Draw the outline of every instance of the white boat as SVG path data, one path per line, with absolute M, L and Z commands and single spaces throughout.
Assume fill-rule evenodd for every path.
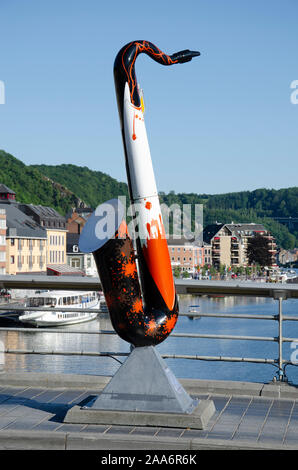
M 51 291 L 31 295 L 26 301 L 25 307 L 39 308 L 38 307 L 53 309 L 51 311 L 33 310 L 35 311 L 26 310 L 18 317 L 19 321 L 37 326 L 51 326 L 66 325 L 85 322 L 95 319 L 99 313 L 94 311 L 94 309 L 99 309 L 100 303 L 97 293 L 93 291 Z M 77 311 L 66 311 L 71 308 L 79 309 Z M 87 309 L 87 311 L 79 311 L 83 309 Z
M 190 305 L 188 308 L 188 318 L 192 320 L 201 318 L 201 316 L 199 314 L 200 310 L 199 312 L 200 306 L 198 305 Z

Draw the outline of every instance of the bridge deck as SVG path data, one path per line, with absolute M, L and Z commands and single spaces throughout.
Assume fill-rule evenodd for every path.
M 85 402 L 90 395 L 97 395 L 110 378 L 106 377 L 63 375 L 1 373 L 0 378 L 0 449 L 91 450 L 123 449 L 128 450 L 147 450 L 160 449 L 164 450 L 234 449 L 298 449 L 298 391 L 296 387 L 286 384 L 257 384 L 238 382 L 192 380 L 180 380 L 184 387 L 192 395 L 201 398 L 213 400 L 216 410 L 205 430 L 196 430 L 175 428 L 72 424 L 67 424 L 62 421 L 70 407 Z

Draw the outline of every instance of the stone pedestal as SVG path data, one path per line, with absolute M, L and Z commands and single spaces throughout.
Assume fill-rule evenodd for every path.
M 190 397 L 153 346 L 135 348 L 100 394 L 91 400 L 83 407 L 75 406 L 69 410 L 65 417 L 65 422 L 72 423 L 107 424 L 153 426 L 186 427 L 203 430 L 215 410 L 213 402 L 209 400 L 195 400 Z

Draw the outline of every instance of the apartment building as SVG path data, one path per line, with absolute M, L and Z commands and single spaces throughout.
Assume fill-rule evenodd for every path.
M 0 211 L 5 211 L 6 215 L 6 251 L 5 255 L 6 259 L 6 274 L 37 273 L 46 273 L 46 251 L 47 235 L 45 230 L 29 217 L 19 210 L 17 206 L 13 204 L 0 204 Z
M 46 272 L 47 265 L 60 264 L 66 266 L 66 235 L 67 231 L 65 218 L 52 208 L 39 205 L 27 204 L 20 203 L 16 201 L 15 193 L 5 185 L 0 184 L 0 205 L 6 210 L 7 218 L 7 226 L 6 269 L 8 274 L 13 274 L 25 272 Z
M 31 218 L 42 227 L 45 229 L 47 235 L 46 254 L 47 265 L 59 264 L 66 265 L 66 236 L 67 232 L 66 223 L 66 219 L 55 210 L 56 209 L 39 205 L 25 204 L 17 204 L 20 210 Z
M 0 209 L 0 274 L 6 274 L 6 213 L 5 209 Z
M 172 268 L 176 266 L 181 266 L 182 271 L 186 271 L 190 273 L 194 273 L 197 266 L 204 266 L 206 258 L 208 259 L 208 246 L 204 245 L 202 246 L 196 245 L 194 240 L 189 240 L 183 237 L 180 239 L 174 239 L 173 237 L 169 237 L 168 241 L 168 246 Z M 209 253 L 209 259 L 211 256 L 210 251 Z M 209 245 L 209 251 L 211 248 Z
M 206 243 L 210 243 L 212 247 L 212 263 L 217 269 L 220 265 L 231 266 L 244 266 L 248 265 L 247 252 L 247 248 L 250 238 L 258 234 L 262 235 L 267 238 L 270 244 L 270 251 L 272 255 L 272 266 L 276 266 L 276 245 L 274 237 L 268 232 L 262 224 L 249 223 L 235 224 L 234 223 L 226 224 L 215 223 L 207 226 L 203 232 L 203 238 Z

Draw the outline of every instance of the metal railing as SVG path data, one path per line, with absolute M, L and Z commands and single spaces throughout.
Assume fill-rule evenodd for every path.
M 285 367 L 292 362 L 283 359 L 283 342 L 298 342 L 298 338 L 283 337 L 283 321 L 298 321 L 298 316 L 284 316 L 283 311 L 283 301 L 289 298 L 298 299 L 298 284 L 270 284 L 258 282 L 215 281 L 176 280 L 176 289 L 179 294 L 194 294 L 201 295 L 208 294 L 273 298 L 278 301 L 278 313 L 274 315 L 251 314 L 213 313 L 180 313 L 180 316 L 201 317 L 234 318 L 278 321 L 278 336 L 246 336 L 223 334 L 179 333 L 174 331 L 170 337 L 197 338 L 205 338 L 217 340 L 227 339 L 232 340 L 259 341 L 278 342 L 278 358 L 260 358 L 238 357 L 173 354 L 161 354 L 164 358 L 197 360 L 260 363 L 274 365 L 277 369 L 279 381 L 286 381 Z M 63 289 L 74 290 L 99 290 L 100 282 L 98 278 L 39 276 L 31 277 L 27 276 L 0 276 L 0 288 L 13 289 L 52 289 L 59 290 Z M 2 352 L 9 354 L 44 354 L 67 355 L 104 356 L 114 357 L 117 361 L 116 356 L 125 356 L 130 353 L 110 352 L 62 351 L 51 351 L 6 349 Z M 112 335 L 117 333 L 111 330 L 86 331 L 78 330 L 67 330 L 60 328 L 26 328 L 0 327 L 0 331 L 15 331 L 59 333 Z M 41 310 L 40 308 L 14 307 L 14 311 L 33 310 Z M 79 311 L 75 308 L 63 308 L 62 311 Z M 7 310 L 7 304 L 0 306 L 0 310 Z M 52 308 L 44 308 L 43 311 L 52 311 Z M 102 310 L 98 309 L 98 313 Z

